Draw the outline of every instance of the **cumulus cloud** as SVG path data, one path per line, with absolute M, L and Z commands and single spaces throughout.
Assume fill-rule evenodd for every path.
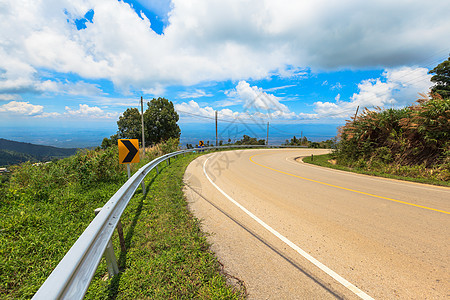
M 106 118 L 110 119 L 117 118 L 119 114 L 117 113 L 111 113 L 103 111 L 100 107 L 91 107 L 86 104 L 80 104 L 78 109 L 75 110 L 69 107 L 65 107 L 66 112 L 62 114 L 57 112 L 44 112 L 44 106 L 40 105 L 33 105 L 28 102 L 16 101 L 12 101 L 8 103 L 0 106 L 0 113 L 6 113 L 9 115 L 16 115 L 29 116 L 39 118 L 53 118 L 57 117 L 72 118 L 87 118 L 102 119 Z
M 403 107 L 410 104 L 419 97 L 419 93 L 426 93 L 432 84 L 430 81 L 431 76 L 426 68 L 419 68 L 403 67 L 401 68 L 385 70 L 381 78 L 364 80 L 358 84 L 358 88 L 359 92 L 352 95 L 349 101 L 342 101 L 339 93 L 335 98 L 336 102 L 325 102 L 319 101 L 314 103 L 316 113 L 323 117 L 345 118 L 354 113 L 357 107 L 363 108 L 386 107 Z
M 297 114 L 289 110 L 287 106 L 281 103 L 279 98 L 271 94 L 265 92 L 260 88 L 256 86 L 251 86 L 245 81 L 240 81 L 234 89 L 225 93 L 230 98 L 229 103 L 233 105 L 242 104 L 242 111 L 238 112 L 230 109 L 222 109 L 217 111 L 221 119 L 235 120 L 237 119 L 259 121 L 266 121 L 272 119 L 280 120 L 291 119 L 300 120 L 317 118 L 317 114 L 307 114 L 303 113 Z M 194 117 L 215 118 L 215 110 L 210 106 L 202 107 L 193 100 L 179 104 L 175 104 L 175 108 L 183 117 Z M 227 102 L 225 99 L 222 103 Z
M 447 35 L 450 28 L 450 18 L 441 12 L 450 10 L 447 1 L 436 0 L 424 1 L 371 1 L 347 0 L 343 1 L 235 0 L 224 1 L 192 0 L 159 1 L 155 4 L 151 1 L 143 1 L 143 5 L 153 9 L 159 9 L 163 16 L 170 8 L 168 23 L 162 36 L 151 30 L 149 18 L 142 14 L 138 14 L 124 1 L 96 0 L 75 1 L 63 0 L 28 1 L 24 0 L 4 0 L 0 5 L 0 17 L 5 25 L 0 28 L 0 64 L 1 80 L 0 93 L 10 94 L 29 88 L 33 89 L 41 68 L 62 73 L 73 73 L 88 79 L 104 78 L 112 81 L 120 89 L 146 90 L 175 84 L 190 85 L 205 81 L 224 80 L 260 79 L 276 74 L 283 76 L 301 75 L 303 67 L 310 67 L 315 70 L 367 67 L 393 67 L 416 64 L 433 53 L 450 47 L 450 40 L 441 38 Z M 78 30 L 74 22 L 90 10 L 94 11 L 92 22 L 87 22 L 84 29 Z
M 183 117 L 193 117 L 206 118 L 215 119 L 215 109 L 209 106 L 202 107 L 196 102 L 193 99 L 188 102 L 184 102 L 180 104 L 175 104 L 175 108 L 178 113 Z M 218 111 L 218 114 L 220 114 L 221 118 L 229 119 L 233 119 L 247 117 L 247 115 L 238 112 L 234 112 L 229 109 L 223 109 Z
M 117 118 L 119 114 L 117 113 L 109 113 L 102 110 L 101 108 L 97 107 L 91 107 L 86 104 L 79 104 L 79 109 L 75 110 L 67 106 L 65 108 L 66 112 L 64 114 L 72 117 L 83 118 Z
M 0 106 L 0 112 L 5 112 L 9 114 L 13 114 L 29 116 L 34 116 L 42 113 L 43 111 L 43 106 L 39 105 L 34 105 L 27 102 L 12 101 L 8 103 Z
M 0 98 L 5 100 L 20 99 L 20 94 L 27 93 L 44 93 L 48 92 L 57 93 L 63 93 L 75 95 L 96 95 L 101 94 L 101 90 L 95 85 L 87 83 L 83 81 L 73 82 L 66 82 L 64 83 L 52 80 L 40 80 L 39 73 L 32 62 L 30 62 L 30 58 L 25 56 L 19 52 L 19 54 L 7 52 L 8 47 L 3 47 L 0 43 L 0 56 L 3 58 L 0 61 Z M 4 34 L 0 28 L 0 34 Z M 18 50 L 10 46 L 12 50 Z M 59 71 L 56 67 L 52 69 Z M 4 43 L 8 45 L 12 43 Z
M 280 103 L 280 99 L 272 94 L 267 93 L 263 91 L 263 89 L 256 86 L 250 86 L 250 84 L 245 81 L 239 81 L 238 85 L 231 91 L 227 92 L 228 97 L 236 98 L 240 101 L 242 101 L 245 109 L 250 110 L 262 111 L 266 112 L 279 111 L 287 113 L 290 111 L 284 104 Z

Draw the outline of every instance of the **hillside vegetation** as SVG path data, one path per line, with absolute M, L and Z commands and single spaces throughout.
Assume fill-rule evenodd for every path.
M 374 111 L 366 110 L 354 120 L 348 121 L 340 130 L 340 141 L 333 156 L 340 165 L 372 171 L 378 171 L 390 174 L 411 177 L 419 177 L 445 181 L 450 181 L 450 98 L 445 99 L 438 94 L 430 94 L 429 98 L 425 95 L 414 105 L 401 109 L 378 109 Z
M 23 153 L 21 153 L 13 151 L 0 149 L 0 166 L 8 166 L 10 165 L 22 163 L 27 161 L 36 162 L 37 160 L 36 158 L 31 155 Z
M 37 166 L 29 163 L 11 167 L 11 174 L 1 175 L 0 191 L 0 298 L 5 299 L 30 299 L 94 217 L 94 209 L 102 207 L 127 179 L 124 165 L 119 165 L 117 145 L 104 150 L 90 150 L 80 151 L 76 155 L 47 164 Z M 209 247 L 194 218 L 189 214 L 181 190 L 183 172 L 192 157 L 177 160 L 169 166 L 161 165 L 158 177 L 154 171 L 147 176 L 148 197 L 139 189 L 122 217 L 128 251 L 120 252 L 115 232 L 113 241 L 122 272 L 108 281 L 104 259 L 97 271 L 86 298 L 110 299 L 159 298 L 236 298 L 241 294 L 226 286 L 226 280 L 219 273 L 219 264 L 209 251 Z M 135 171 L 142 165 L 160 155 L 177 150 L 178 139 L 171 139 L 149 150 L 145 160 L 131 167 Z
M 51 160 L 55 158 L 62 158 L 70 156 L 75 154 L 79 150 L 74 148 L 60 148 L 49 146 L 38 145 L 27 143 L 12 141 L 0 138 L 0 166 L 5 166 L 9 165 L 16 164 L 28 161 L 34 162 L 41 161 L 47 161 Z

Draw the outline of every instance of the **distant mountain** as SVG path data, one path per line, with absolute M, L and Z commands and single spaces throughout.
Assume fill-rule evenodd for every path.
M 51 160 L 55 158 L 62 158 L 70 156 L 75 154 L 79 150 L 75 148 L 59 148 L 51 146 L 46 146 L 20 142 L 13 141 L 0 138 L 0 166 L 15 164 L 28 161 L 46 161 Z

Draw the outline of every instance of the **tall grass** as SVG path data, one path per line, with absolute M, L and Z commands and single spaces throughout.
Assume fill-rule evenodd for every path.
M 369 111 L 365 109 L 363 113 L 355 119 L 347 121 L 346 125 L 340 128 L 340 141 L 334 155 L 338 164 L 356 168 L 363 168 L 369 170 L 379 170 L 390 173 L 408 176 L 419 177 L 423 176 L 445 181 L 450 180 L 450 98 L 445 99 L 435 93 L 428 97 L 424 95 L 416 104 L 402 109 L 393 109 Z

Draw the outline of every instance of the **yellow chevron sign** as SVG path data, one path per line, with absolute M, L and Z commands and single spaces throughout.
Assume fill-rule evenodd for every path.
M 122 164 L 137 163 L 140 161 L 139 150 L 139 143 L 138 139 L 119 139 L 118 141 L 119 153 L 119 163 Z

